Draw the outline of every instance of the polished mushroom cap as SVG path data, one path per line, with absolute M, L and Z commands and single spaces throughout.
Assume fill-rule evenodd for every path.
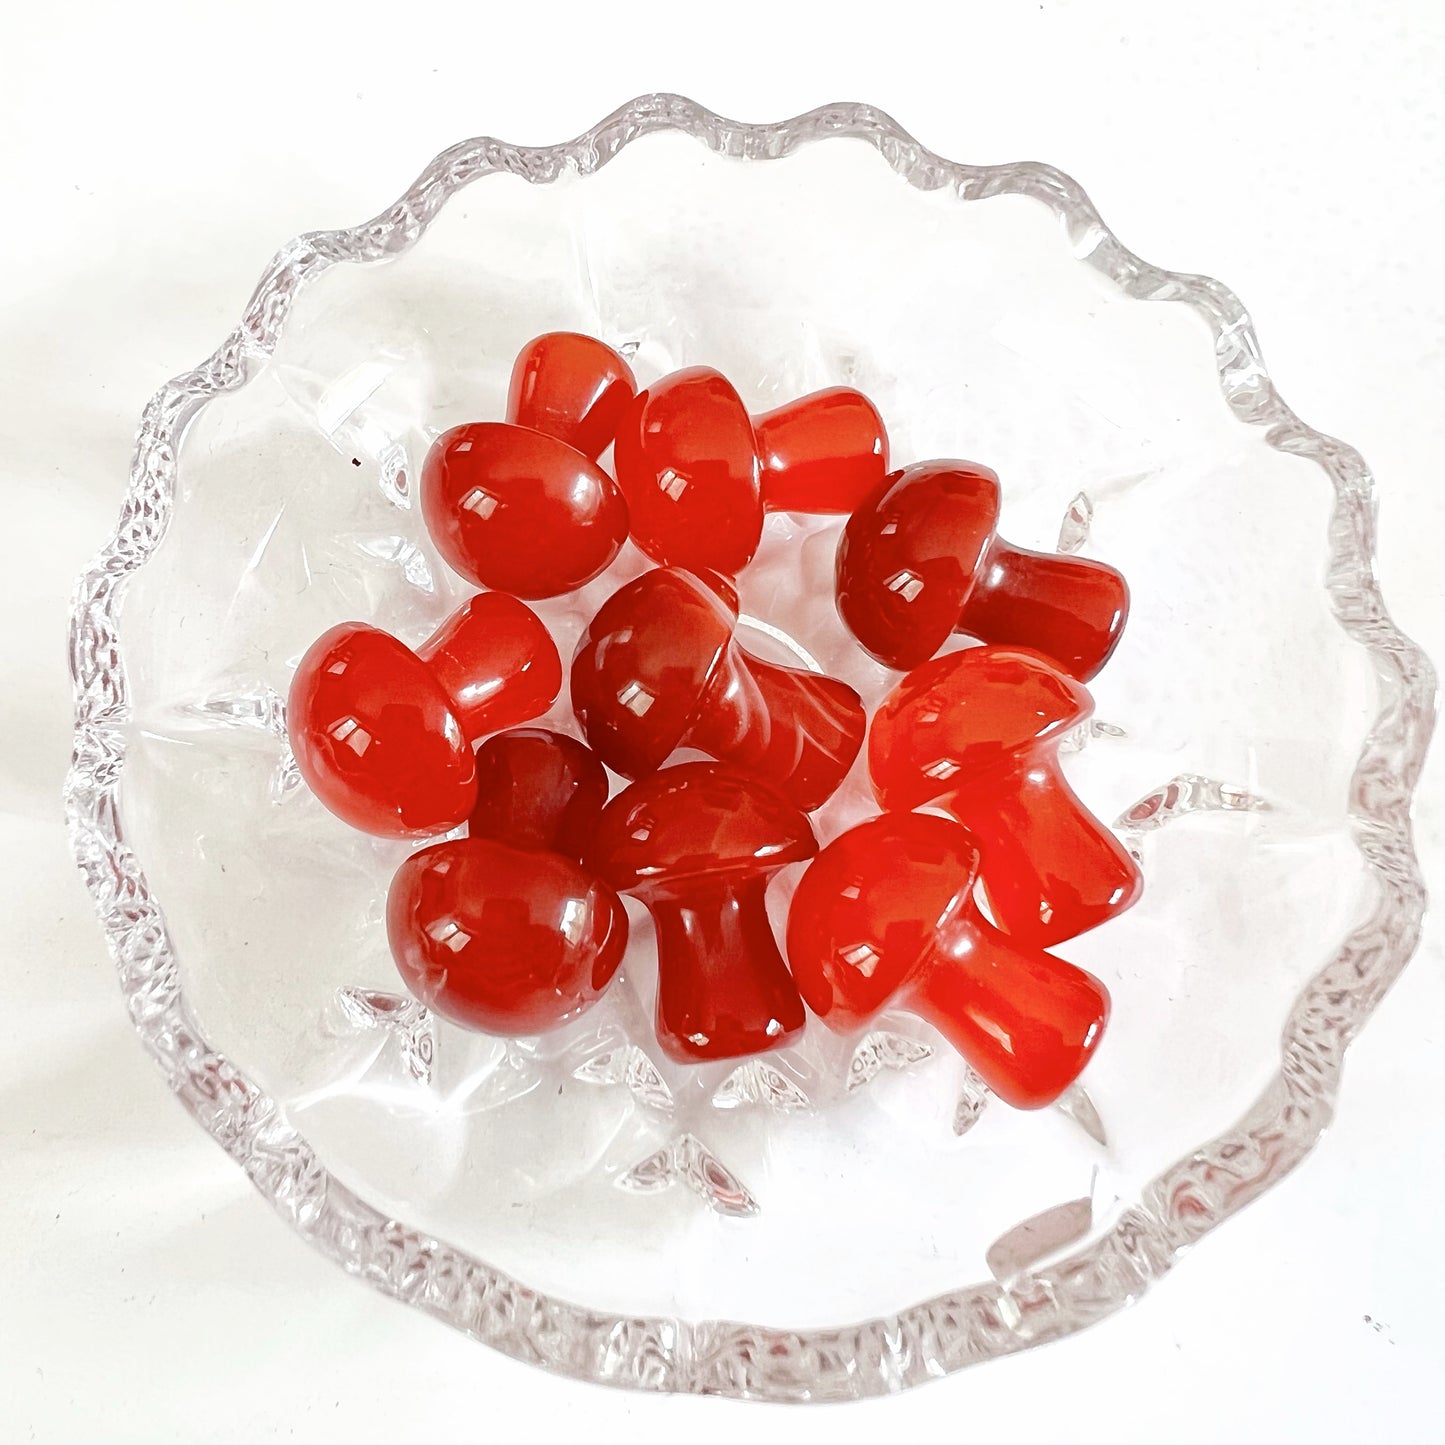
M 708 367 L 693 367 L 669 375 L 636 395 L 619 422 L 614 448 L 614 471 L 628 505 L 632 539 L 642 551 L 659 563 L 710 569 L 731 577 L 747 565 L 759 546 L 764 516 L 757 444 L 750 419 L 734 387 L 719 373 Z
M 433 845 L 406 858 L 392 881 L 387 903 L 387 929 L 395 964 L 411 992 L 424 1004 L 465 1027 L 506 1035 L 534 1035 L 564 1024 L 588 1007 L 608 985 L 621 963 L 628 937 L 627 916 L 614 891 L 571 859 L 552 852 L 512 846 L 485 838 L 464 838 Z
M 938 459 L 891 472 L 851 516 L 841 538 L 837 558 L 837 602 L 841 616 L 867 650 L 890 666 L 904 671 L 931 658 L 954 632 L 994 533 L 999 511 L 999 480 L 991 469 L 972 462 Z
M 633 778 L 655 770 L 678 747 L 717 664 L 731 640 L 735 618 L 717 592 L 679 568 L 661 568 L 643 574 L 614 593 L 597 612 L 579 643 L 570 671 L 573 708 L 592 746 L 609 766 Z
M 297 765 L 306 783 L 327 808 L 352 826 L 386 836 L 424 836 L 446 831 L 462 821 L 475 803 L 475 761 L 452 701 L 430 668 L 395 637 L 359 621 L 333 627 L 307 650 L 293 678 L 287 705 L 288 731 Z
M 836 1029 L 863 1024 L 887 1004 L 945 934 L 953 920 L 970 908 L 979 855 L 966 831 L 950 819 L 915 813 L 887 813 L 854 827 L 823 848 L 800 880 L 791 905 L 787 931 L 787 952 L 794 979 L 809 1007 Z
M 911 671 L 876 713 L 869 736 L 869 768 L 876 795 L 885 807 L 909 809 L 929 804 L 990 773 L 1015 767 L 1038 748 L 1049 748 L 1093 711 L 1092 699 L 1084 686 L 1056 669 L 1043 655 L 1022 649 L 982 646 L 945 655 Z
M 420 495 L 422 515 L 433 541 L 450 566 L 477 585 L 527 598 L 543 598 L 570 593 L 600 575 L 612 562 L 628 533 L 628 509 L 614 480 L 585 455 L 545 432 L 501 422 L 473 422 L 443 432 L 429 450 L 422 468 Z
M 614 889 L 642 893 L 687 879 L 726 874 L 766 875 L 790 863 L 808 860 L 818 848 L 806 816 L 768 787 L 712 762 L 689 762 L 662 770 L 632 785 L 607 805 L 597 826 L 586 861 Z

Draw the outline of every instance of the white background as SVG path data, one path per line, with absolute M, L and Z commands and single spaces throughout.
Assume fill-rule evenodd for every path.
M 1160 265 L 1220 275 L 1251 305 L 1280 389 L 1305 419 L 1360 446 L 1381 482 L 1381 572 L 1391 610 L 1439 661 L 1445 654 L 1440 552 L 1445 532 L 1444 9 L 1439 0 L 1049 3 L 843 6 L 636 0 L 630 5 L 241 4 L 15 5 L 2 12 L 7 74 L 0 100 L 0 475 L 10 507 L 0 578 L 0 904 L 5 1035 L 0 1062 L 0 1440 L 194 1442 L 554 1439 L 919 1439 L 1439 1441 L 1445 1167 L 1445 957 L 1441 922 L 1350 1056 L 1340 1116 L 1318 1151 L 1292 1178 L 1200 1247 L 1144 1304 L 1084 1335 L 890 1401 L 819 1411 L 634 1397 L 556 1380 L 498 1357 L 350 1281 L 288 1232 L 172 1100 L 132 1037 L 58 818 L 69 730 L 63 619 L 71 580 L 111 526 L 141 405 L 163 380 L 206 355 L 231 325 L 269 255 L 295 231 L 353 223 L 389 202 L 441 146 L 477 132 L 537 143 L 571 136 L 638 91 L 674 88 L 741 119 L 775 119 L 835 98 L 876 102 L 939 152 L 971 162 L 1048 159 L 1079 177 L 1124 242 Z M 1427 876 L 1445 887 L 1445 773 L 1438 751 L 1418 811 Z

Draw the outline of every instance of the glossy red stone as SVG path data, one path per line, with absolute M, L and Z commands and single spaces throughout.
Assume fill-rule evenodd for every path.
M 647 555 L 662 563 L 734 576 L 751 560 L 760 542 L 764 511 L 848 512 L 887 471 L 887 439 L 879 413 L 864 396 L 848 388 L 833 388 L 801 398 L 752 421 L 733 386 L 717 371 L 699 366 L 674 373 L 637 395 L 619 424 L 614 453 L 617 480 L 627 498 L 633 539 Z
M 633 541 L 651 558 L 691 569 L 708 568 L 731 577 L 750 561 L 760 541 L 763 516 L 758 459 L 751 422 L 733 386 L 711 368 L 695 367 L 674 373 L 638 394 L 619 423 L 613 454 L 618 484 L 626 498 Z
M 473 741 L 491 732 L 515 726 L 546 712 L 561 691 L 562 662 L 546 626 L 532 609 L 518 599 L 499 591 L 478 594 L 456 610 L 416 652 L 449 696 L 464 733 Z
M 602 763 L 586 745 L 575 739 L 546 729 L 514 729 L 488 738 L 476 751 L 477 799 L 469 819 L 469 835 L 527 848 L 551 850 L 580 861 L 609 795 L 609 783 Z
M 751 1055 L 783 1045 L 803 1027 L 806 1013 L 779 950 L 764 904 L 768 880 L 781 867 L 813 857 L 817 845 L 806 817 L 771 789 L 715 763 L 695 762 L 668 768 L 630 786 L 605 808 L 586 861 L 617 891 L 631 893 L 647 906 L 656 927 L 658 958 L 657 1037 L 669 1057 L 687 1062 Z
M 423 465 L 420 494 L 423 516 L 437 549 L 456 571 L 478 585 L 532 599 L 567 594 L 601 574 L 614 559 L 628 531 L 627 507 L 616 484 L 595 462 L 551 435 L 506 423 L 478 422 L 452 428 L 434 442 Z
M 1058 768 L 1057 750 L 1064 733 L 1091 715 L 1094 706 L 1085 688 L 1037 653 L 986 645 L 950 654 L 918 667 L 905 678 L 875 714 L 869 739 L 868 762 L 874 790 L 885 809 L 909 810 L 925 806 L 942 808 L 967 827 L 981 851 L 981 877 L 994 918 L 1012 937 L 1043 948 L 1085 932 L 1130 907 L 1143 891 L 1141 871 L 1114 835 L 1085 809 Z
M 1014 547 L 996 535 L 1000 485 L 992 470 L 966 461 L 929 461 L 891 473 L 848 519 L 837 553 L 837 602 L 840 615 L 865 649 L 886 665 L 907 671 L 934 656 L 955 630 L 985 642 L 1028 647 L 1044 653 L 1065 671 L 1085 682 L 1100 670 L 1117 645 L 1128 615 L 1128 588 L 1120 572 L 1102 562 Z
M 504 594 L 486 592 L 461 607 L 416 654 L 390 635 L 363 623 L 343 623 L 324 634 L 303 656 L 292 683 L 287 706 L 288 732 L 299 771 L 314 793 L 330 810 L 355 827 L 386 836 L 425 836 L 450 830 L 466 819 L 476 801 L 476 772 L 471 743 L 492 729 L 507 727 L 545 712 L 561 688 L 561 661 L 544 625 L 522 602 Z
M 664 568 L 645 573 L 604 602 L 580 642 L 570 670 L 573 708 L 591 746 L 608 766 L 631 779 L 658 769 L 681 745 L 696 748 L 776 787 L 799 807 L 810 810 L 821 805 L 838 787 L 860 749 L 867 720 L 856 691 L 835 679 L 767 663 L 746 652 L 732 639 L 737 618 L 714 589 L 680 568 Z
M 409 990 L 424 1004 L 464 1027 L 505 1035 L 531 1035 L 550 1030 L 576 1017 L 597 998 L 615 974 L 627 946 L 627 917 L 614 891 L 572 860 L 556 853 L 515 847 L 488 839 L 470 838 L 435 844 L 407 858 L 393 879 L 387 902 L 388 936 L 396 965 Z
M 912 813 L 887 813 L 847 831 L 825 847 L 805 870 L 792 900 L 787 930 L 787 952 L 793 976 L 806 1002 L 830 1027 L 846 1033 L 864 1025 L 886 1006 L 906 1008 L 936 1026 L 1002 1100 L 1030 1110 L 1051 1103 L 1075 1080 L 1099 1044 L 1110 1011 L 1107 989 L 1089 973 L 992 927 L 972 901 L 979 853 L 967 831 L 948 818 Z
M 888 439 L 880 414 L 868 398 L 852 388 L 834 387 L 810 394 L 753 419 L 761 465 L 764 510 L 848 515 L 872 492 L 888 471 Z
M 520 351 L 511 374 L 506 421 L 552 435 L 594 461 L 612 441 L 619 421 L 636 390 L 635 379 L 627 361 L 609 345 L 593 337 L 572 332 L 551 332 L 533 339 Z

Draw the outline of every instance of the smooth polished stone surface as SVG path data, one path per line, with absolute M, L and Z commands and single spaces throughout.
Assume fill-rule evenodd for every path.
M 908 1009 L 939 1028 L 997 1095 L 1019 1108 L 1037 1108 L 1051 1102 L 1076 1079 L 1100 1041 L 1109 1013 L 1109 994 L 1097 979 L 1068 963 L 1001 932 L 984 918 L 972 900 L 979 851 L 965 828 L 947 818 L 915 813 L 890 813 L 856 826 L 827 845 L 806 869 L 791 902 L 787 933 L 787 957 L 804 1000 L 829 1026 L 845 1033 L 861 1027 L 887 1004 Z
M 536 337 L 521 350 L 514 365 L 509 388 L 506 421 L 552 435 L 594 461 L 612 441 L 621 416 L 636 391 L 635 379 L 628 363 L 617 351 L 595 337 L 573 332 L 552 332 Z
M 422 471 L 421 500 L 424 519 L 437 548 L 456 571 L 478 585 L 533 599 L 560 595 L 579 588 L 608 568 L 628 534 L 628 509 L 614 480 L 585 454 L 542 432 L 501 422 L 473 422 L 443 432 L 429 450 Z
M 657 562 L 734 576 L 751 560 L 759 544 L 765 510 L 850 513 L 887 472 L 888 441 L 882 420 L 872 402 L 852 388 L 838 387 L 812 393 L 752 419 L 730 381 L 711 368 L 695 367 L 671 374 L 638 395 L 620 422 L 614 453 L 617 480 L 628 500 L 633 541 Z
M 555 851 L 579 860 L 587 847 L 610 790 L 602 762 L 582 741 L 541 728 L 522 728 L 496 734 L 483 742 L 476 752 L 477 800 L 467 823 L 470 837 L 484 837 L 515 846 Z
M 606 988 L 622 959 L 628 934 L 626 914 L 614 892 L 574 861 L 557 853 L 515 847 L 488 839 L 468 838 L 432 845 L 406 859 L 392 881 L 387 904 L 388 937 L 397 966 L 409 990 L 424 1004 L 465 1027 L 506 1035 L 532 1035 L 554 1028 L 579 1015 Z
M 886 665 L 905 671 L 932 658 L 956 630 L 988 643 L 1026 646 L 1045 653 L 1063 670 L 1085 682 L 1102 668 L 1122 635 L 1128 612 L 1128 588 L 1120 572 L 1099 561 L 1016 548 L 998 536 L 999 482 L 992 470 L 969 461 L 928 461 L 891 473 L 849 518 L 838 547 L 836 576 L 838 612 L 866 650 Z
M 662 568 L 643 574 L 604 602 L 581 640 L 571 667 L 571 703 L 591 745 L 610 768 L 635 779 L 662 765 L 679 746 L 690 745 L 771 784 L 807 811 L 820 806 L 838 787 L 861 747 L 867 719 L 856 691 L 837 679 L 767 663 L 748 653 L 732 639 L 737 617 L 714 588 L 679 568 Z
M 549 708 L 561 687 L 561 663 L 549 634 L 530 608 L 507 594 L 484 592 L 454 612 L 416 653 L 389 634 L 362 623 L 345 623 L 329 630 L 306 651 L 293 678 L 287 705 L 288 732 L 298 769 L 324 806 L 354 827 L 385 836 L 426 836 L 451 830 L 466 819 L 476 800 L 476 768 L 470 744 L 487 732 L 533 718 Z
M 968 827 L 981 851 L 981 877 L 994 916 L 1002 928 L 1019 939 L 1044 948 L 1083 933 L 1130 907 L 1142 893 L 1142 872 L 1117 838 L 1078 800 L 1059 769 L 1056 753 L 1063 734 L 1092 713 L 1092 700 L 1082 684 L 1058 671 L 1040 654 L 988 645 L 950 654 L 913 670 L 874 715 L 867 758 L 875 793 L 885 808 L 905 810 L 926 806 L 942 808 Z
M 768 881 L 779 868 L 813 857 L 817 846 L 807 818 L 770 788 L 712 762 L 694 762 L 666 769 L 630 786 L 605 808 L 586 861 L 611 887 L 639 898 L 651 913 L 657 934 L 658 964 L 657 1037 L 672 1058 L 692 1062 L 753 1054 L 781 1046 L 802 1029 L 805 1017 L 802 1002 L 778 948 L 764 902 Z

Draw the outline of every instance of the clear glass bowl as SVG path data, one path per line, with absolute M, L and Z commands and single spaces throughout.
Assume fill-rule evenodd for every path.
M 533 150 L 480 139 L 447 150 L 394 207 L 357 229 L 304 235 L 281 251 L 216 355 L 164 387 L 145 412 L 119 530 L 79 586 L 71 648 L 78 714 L 68 800 L 75 849 L 99 909 L 136 1027 L 185 1104 L 292 1226 L 354 1274 L 515 1356 L 608 1384 L 792 1400 L 833 1400 L 889 1392 L 1075 1330 L 1136 1298 L 1200 1237 L 1295 1166 L 1329 1121 L 1344 1049 L 1413 950 L 1425 900 L 1409 834 L 1410 797 L 1432 723 L 1433 672 L 1387 617 L 1373 575 L 1372 480 L 1356 452 L 1300 423 L 1269 382 L 1247 313 L 1222 285 L 1149 267 L 1120 246 L 1074 182 L 1044 165 L 959 166 L 929 153 L 878 110 L 839 104 L 778 125 L 738 125 L 674 96 L 644 96 L 570 144 Z M 534 333 L 566 327 L 624 347 L 642 379 L 704 361 L 727 372 L 755 411 L 829 383 L 857 384 L 881 405 L 899 462 L 952 454 L 989 462 L 1005 482 L 1004 534 L 1021 545 L 1083 549 L 1121 567 L 1133 586 L 1134 616 L 1065 764 L 1083 798 L 1139 851 L 1148 887 L 1137 909 L 1061 951 L 1105 980 L 1116 1001 L 1110 1035 L 1079 1085 L 1057 1108 L 1027 1115 L 998 1104 L 928 1028 L 899 1015 L 852 1039 L 811 1024 L 800 1046 L 750 1062 L 679 1068 L 650 1039 L 650 929 L 639 911 L 624 976 L 597 1008 L 557 1035 L 513 1042 L 462 1033 L 403 996 L 381 923 L 386 883 L 408 847 L 349 832 L 301 787 L 286 750 L 282 700 L 299 653 L 331 623 L 359 617 L 417 643 L 466 592 L 430 547 L 414 500 L 427 442 L 450 424 L 501 415 L 511 358 Z M 829 601 L 836 522 L 775 516 L 741 590 L 754 648 L 845 675 L 875 704 L 893 680 L 850 642 Z M 642 564 L 630 547 L 607 578 L 542 608 L 566 653 L 597 600 Z M 858 770 L 817 820 L 826 841 L 868 806 Z M 797 869 L 770 896 L 781 919 Z

